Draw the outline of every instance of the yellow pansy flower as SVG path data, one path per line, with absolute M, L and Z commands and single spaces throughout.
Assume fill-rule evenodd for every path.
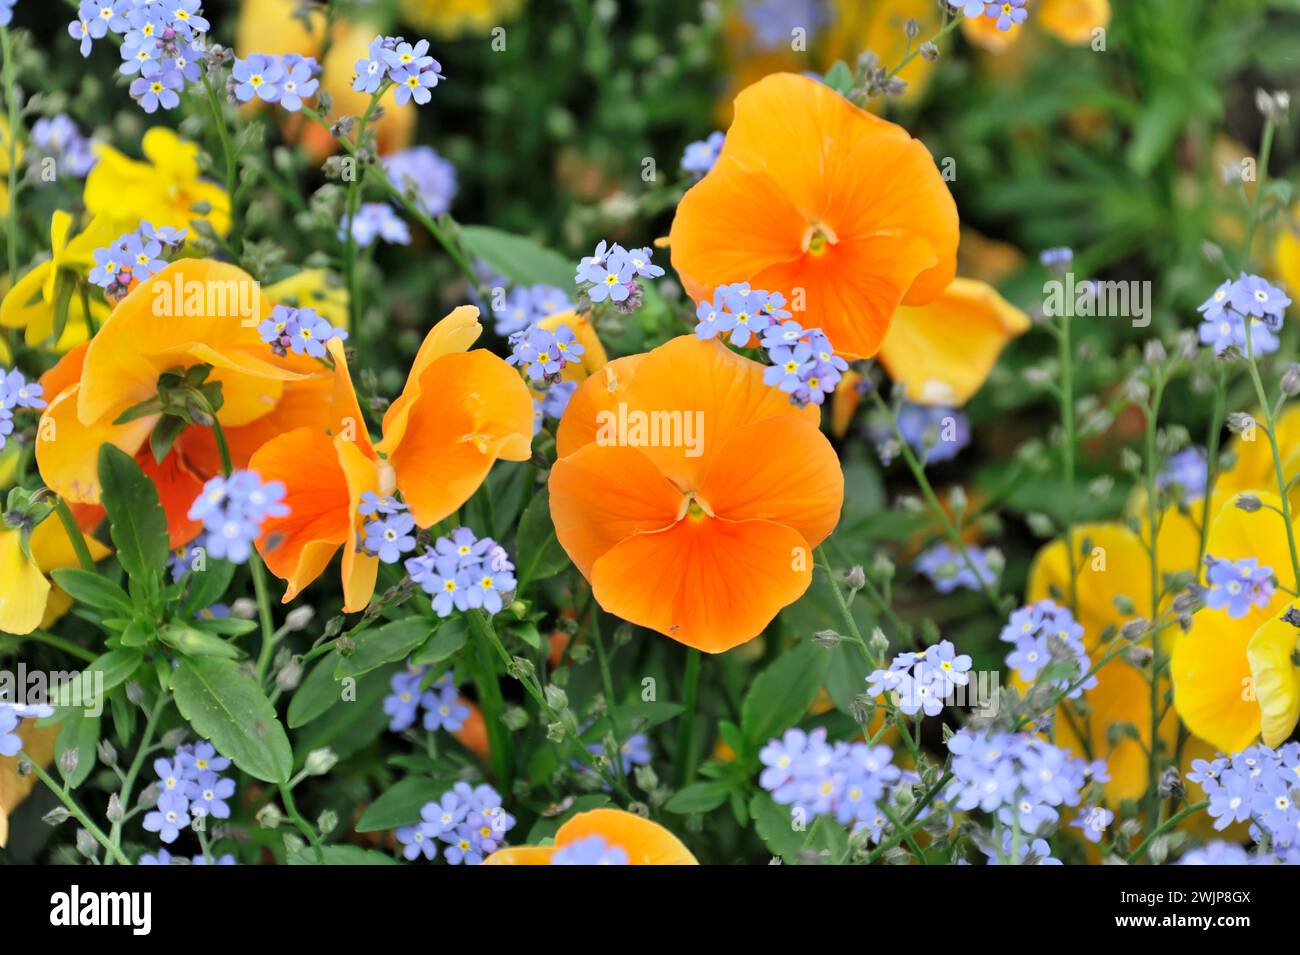
M 1300 674 L 1294 661 L 1300 630 L 1281 619 L 1298 588 L 1278 495 L 1263 491 L 1250 492 L 1264 506 L 1249 511 L 1237 506 L 1242 494 L 1231 494 L 1221 505 L 1208 533 L 1207 555 L 1227 562 L 1254 557 L 1260 566 L 1271 568 L 1280 585 L 1263 608 L 1252 605 L 1245 615 L 1235 619 L 1224 609 L 1202 608 L 1193 615 L 1191 629 L 1180 637 L 1173 651 L 1171 670 L 1174 683 L 1174 705 L 1187 727 L 1202 739 L 1228 753 L 1238 752 L 1262 736 L 1266 745 L 1275 746 L 1289 736 L 1300 714 Z
M 956 277 L 939 297 L 925 306 L 897 308 L 880 349 L 880 360 L 894 381 L 905 386 L 908 399 L 921 404 L 963 405 L 984 382 L 1007 342 L 1030 329 L 1030 320 L 1024 312 L 1007 302 L 988 283 Z
M 199 146 L 183 139 L 166 127 L 151 127 L 144 135 L 141 146 L 146 160 L 138 161 L 103 143 L 95 146 L 98 161 L 87 177 L 83 199 L 90 213 L 125 223 L 124 232 L 145 219 L 155 226 L 189 228 L 193 220 L 206 219 L 218 234 L 225 235 L 230 229 L 230 200 L 224 188 L 200 178 L 197 157 Z M 207 204 L 206 212 L 194 211 L 199 204 Z
M 1104 787 L 1110 803 L 1141 799 L 1149 783 L 1148 749 L 1151 742 L 1151 687 L 1149 674 L 1132 666 L 1122 656 L 1112 659 L 1097 672 L 1098 685 L 1084 693 L 1082 710 L 1067 701 L 1057 712 L 1057 742 L 1083 757 L 1105 759 L 1112 780 Z M 1084 629 L 1084 640 L 1094 665 L 1102 651 L 1099 640 L 1108 627 L 1119 628 L 1135 616 L 1152 617 L 1151 563 L 1143 539 L 1124 523 L 1086 523 L 1073 528 L 1074 547 L 1081 550 L 1085 541 L 1090 545 L 1080 564 L 1077 577 L 1077 619 Z M 1067 542 L 1059 540 L 1047 544 L 1035 557 L 1030 572 L 1026 598 L 1030 603 L 1047 598 L 1068 606 L 1069 570 Z M 1197 531 L 1190 519 L 1171 510 L 1162 517 L 1156 549 L 1160 574 L 1190 570 L 1197 552 Z M 1163 714 L 1157 732 L 1168 753 L 1172 753 L 1177 737 L 1177 719 L 1172 710 Z M 1125 733 L 1112 735 L 1112 727 L 1129 723 L 1138 731 L 1136 740 Z M 1116 603 L 1132 602 L 1134 614 L 1123 614 Z
M 65 530 L 57 517 L 49 516 L 32 531 L 29 546 L 31 557 L 21 547 L 21 530 L 0 526 L 0 631 L 19 635 L 29 633 L 39 627 L 49 627 L 71 607 L 71 599 L 47 579 L 49 573 L 55 569 L 78 566 L 78 558 Z M 107 556 L 110 550 L 95 539 L 82 535 L 93 559 L 97 561 Z
M 60 272 L 74 273 L 83 280 L 93 264 L 93 250 L 107 245 L 119 234 L 113 222 L 104 217 L 94 217 L 80 234 L 73 236 L 73 217 L 62 209 L 53 214 L 50 228 L 51 258 L 42 262 L 22 276 L 0 301 L 0 325 L 11 328 L 23 328 L 25 340 L 30 347 L 39 347 L 54 335 Z M 85 301 L 89 301 L 90 316 L 97 325 L 107 317 L 109 309 L 98 291 L 92 291 L 84 302 L 81 295 L 74 292 L 67 302 L 67 324 L 53 348 L 63 353 L 89 338 L 89 326 L 86 320 Z

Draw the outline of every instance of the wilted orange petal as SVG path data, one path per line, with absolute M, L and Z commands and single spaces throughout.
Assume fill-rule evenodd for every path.
M 681 841 L 666 828 L 633 813 L 617 809 L 601 808 L 577 814 L 563 824 L 556 833 L 555 846 L 560 848 L 594 835 L 602 837 L 608 845 L 621 847 L 627 852 L 629 865 L 696 865 L 697 860 Z
M 455 511 L 478 489 L 496 459 L 525 460 L 530 456 L 533 421 L 533 401 L 520 375 L 502 359 L 483 350 L 446 354 L 430 363 L 421 374 L 418 396 L 403 410 L 404 426 L 398 439 L 386 433 L 378 448 L 387 452 L 400 490 L 419 526 L 428 527 Z
M 716 516 L 732 520 L 757 519 L 773 521 L 793 528 L 814 548 L 829 535 L 838 522 L 843 501 L 844 479 L 836 453 L 822 433 L 801 418 L 786 416 L 756 422 L 737 429 L 726 440 L 706 472 L 699 495 Z
M 593 591 L 602 608 L 635 624 L 648 627 L 689 646 L 711 653 L 721 652 L 754 638 L 768 625 L 779 610 L 800 598 L 811 582 L 812 554 L 805 539 L 791 528 L 770 522 L 755 520 L 734 522 L 704 517 L 687 517 L 665 531 L 635 534 L 612 548 L 595 562 L 592 577 Z
M 627 447 L 603 446 L 593 443 L 554 463 L 549 480 L 551 514 L 559 541 L 581 572 L 590 578 L 594 562 L 617 544 L 637 532 L 663 529 L 675 522 L 684 503 L 683 495 L 639 450 Z

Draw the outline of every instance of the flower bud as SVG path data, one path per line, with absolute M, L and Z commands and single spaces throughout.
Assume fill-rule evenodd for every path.
M 319 776 L 327 773 L 338 763 L 338 758 L 334 751 L 328 748 L 323 748 L 310 751 L 304 763 L 304 769 L 310 776 Z
M 289 632 L 297 632 L 306 628 L 315 617 L 315 609 L 310 606 L 299 606 L 290 611 L 286 616 L 284 627 Z

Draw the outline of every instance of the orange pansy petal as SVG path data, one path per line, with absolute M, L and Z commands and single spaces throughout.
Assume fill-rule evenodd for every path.
M 554 464 L 549 481 L 551 512 L 558 540 L 582 573 L 589 577 L 596 560 L 617 544 L 637 532 L 664 529 L 675 522 L 684 502 L 681 492 L 637 449 L 591 443 Z
M 176 548 L 194 539 L 203 528 L 202 522 L 190 519 L 187 514 L 202 490 L 204 482 L 189 468 L 177 450 L 173 449 L 161 463 L 155 461 L 152 451 L 146 445 L 136 456 L 136 462 L 158 491 L 160 502 L 166 514 L 170 547 Z
M 711 653 L 721 652 L 754 638 L 769 624 L 778 611 L 801 597 L 811 582 L 812 555 L 805 539 L 788 526 L 757 520 L 733 522 L 712 518 L 685 518 L 667 530 L 636 534 L 612 548 L 595 562 L 592 577 L 593 591 L 602 608 L 635 624 L 648 627 L 689 646 Z
M 46 396 L 58 395 L 69 387 L 79 382 L 86 353 L 89 347 L 89 342 L 85 342 L 72 349 L 60 358 L 58 362 L 41 376 L 39 380 Z
M 70 501 L 89 504 L 98 503 L 100 493 L 97 468 L 100 445 L 111 443 L 133 456 L 147 440 L 158 416 L 145 417 L 120 426 L 105 422 L 84 426 L 77 416 L 77 400 L 80 387 L 75 385 L 53 399 L 42 415 L 35 444 L 35 454 L 39 470 L 46 485 Z
M 466 305 L 455 309 L 431 328 L 425 337 L 414 359 L 401 395 L 390 405 L 383 418 L 382 427 L 384 439 L 380 444 L 380 450 L 384 451 L 400 442 L 404 436 L 411 407 L 421 396 L 423 374 L 430 364 L 447 354 L 467 352 L 481 334 L 481 326 L 478 321 L 478 308 Z
M 361 447 L 342 436 L 336 436 L 333 441 L 339 465 L 345 475 L 349 495 L 348 512 L 353 518 L 353 535 L 344 545 L 342 564 L 345 612 L 359 612 L 368 604 L 373 593 L 378 570 L 379 558 L 362 553 L 357 546 L 355 530 L 361 518 L 357 517 L 361 496 L 368 491 L 378 493 L 380 489 L 379 474 L 374 461 L 365 454 Z
M 643 358 L 627 390 L 626 408 L 649 416 L 679 413 L 681 438 L 685 439 L 689 416 L 693 448 L 683 440 L 675 446 L 642 446 L 639 450 L 684 491 L 696 490 L 709 465 L 732 432 L 749 423 L 777 416 L 796 416 L 816 426 L 820 419 L 820 409 L 812 405 L 800 409 L 791 404 L 788 396 L 763 382 L 764 366 L 730 351 L 718 341 L 702 341 L 692 336 L 681 336 L 653 350 Z M 617 417 L 607 420 L 616 425 Z
M 843 501 L 844 481 L 838 458 L 828 440 L 813 426 L 799 418 L 785 416 L 756 422 L 739 428 L 727 438 L 709 468 L 700 487 L 700 498 L 716 516 L 732 520 L 761 519 L 783 524 L 799 532 L 811 548 L 821 543 L 837 525 Z
M 387 433 L 378 448 L 387 452 L 399 488 L 419 527 L 429 527 L 459 508 L 479 487 L 496 459 L 525 460 L 530 456 L 533 421 L 533 401 L 520 375 L 500 358 L 480 349 L 474 352 L 446 354 L 430 363 L 422 373 L 418 396 L 404 409 L 400 439 Z
M 525 846 L 503 848 L 489 855 L 484 861 L 483 865 L 518 865 L 539 866 L 550 865 L 552 857 L 556 850 L 554 846 L 540 847 L 534 847 Z
M 266 519 L 257 546 L 271 572 L 288 583 L 284 601 L 290 600 L 321 573 L 336 550 L 352 538 L 354 521 L 347 475 L 342 468 L 332 439 L 310 428 L 300 428 L 275 438 L 253 455 L 248 466 L 265 481 L 277 480 L 285 484 L 286 494 L 283 503 L 291 509 L 288 515 Z
M 624 810 L 602 808 L 576 814 L 558 829 L 555 840 L 555 847 L 560 848 L 594 835 L 602 837 L 608 845 L 621 847 L 627 852 L 629 865 L 698 865 L 695 857 L 675 835 L 661 825 Z
M 599 430 L 598 415 L 603 411 L 616 411 L 619 401 L 626 402 L 626 394 L 636 370 L 645 356 L 637 354 L 613 360 L 582 382 L 571 397 L 559 424 L 556 435 L 557 453 L 561 458 L 570 455 L 585 444 L 595 441 Z

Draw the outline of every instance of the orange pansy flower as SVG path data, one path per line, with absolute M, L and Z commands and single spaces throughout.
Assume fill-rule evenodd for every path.
M 793 406 L 785 394 L 763 383 L 763 366 L 726 349 L 721 343 L 682 336 L 646 354 L 615 360 L 578 386 L 556 434 L 559 458 L 550 475 L 551 510 L 558 538 L 606 611 L 701 650 L 719 653 L 756 637 L 781 608 L 799 599 L 811 582 L 812 550 L 836 527 L 843 498 L 843 475 L 833 449 L 818 429 L 818 408 Z
M 603 840 L 605 849 L 622 849 L 627 855 L 629 865 L 698 865 L 696 858 L 668 829 L 625 810 L 602 808 L 576 814 L 559 827 L 552 846 L 526 846 L 501 849 L 486 858 L 483 863 L 490 865 L 550 865 L 556 852 L 582 840 L 597 837 Z
M 786 294 L 802 326 L 822 328 L 843 357 L 866 358 L 876 353 L 898 305 L 928 303 L 946 288 L 955 274 L 958 222 L 955 204 L 927 148 L 900 127 L 858 108 L 828 86 L 806 77 L 785 73 L 768 76 L 743 91 L 735 100 L 735 118 L 715 167 L 680 201 L 670 234 L 671 259 L 687 290 L 698 302 L 722 284 L 748 282 L 755 288 Z
M 249 466 L 264 479 L 284 482 L 289 515 L 266 521 L 258 547 L 270 570 L 288 583 L 283 601 L 287 603 L 322 572 L 341 546 L 345 609 L 350 613 L 364 608 L 373 593 L 379 561 L 354 546 L 361 521 L 357 506 L 366 491 L 385 495 L 400 491 L 419 527 L 429 527 L 455 511 L 478 489 L 496 459 L 526 461 L 531 453 L 533 404 L 524 380 L 504 360 L 483 350 L 468 351 L 481 332 L 477 308 L 462 305 L 432 328 L 420 347 L 401 395 L 388 409 L 383 420 L 383 440 L 372 445 L 356 405 L 341 346 L 336 339 L 330 343 L 343 394 L 335 406 L 355 409 L 355 428 L 300 427 L 271 438 L 252 455 Z
M 348 412 L 335 409 L 334 393 L 349 397 L 352 388 L 339 386 L 339 373 L 303 356 L 276 357 L 255 328 L 272 304 L 260 296 L 254 279 L 234 266 L 209 260 L 188 259 L 171 264 L 147 282 L 141 283 L 115 308 L 94 339 L 68 353 L 40 379 L 51 401 L 43 413 L 35 449 L 38 466 L 46 485 L 71 502 L 91 506 L 99 503 L 97 464 L 99 446 L 110 442 L 133 456 L 157 486 L 167 517 L 173 547 L 192 539 L 199 527 L 185 515 L 205 479 L 221 472 L 212 429 L 188 428 L 161 463 L 154 461 L 147 439 L 161 416 L 154 413 L 119 424 L 121 413 L 156 396 L 161 374 L 204 364 L 213 367 L 208 380 L 221 382 L 223 403 L 216 416 L 225 431 L 235 467 L 244 467 L 258 445 L 283 430 L 305 424 L 330 425 Z

